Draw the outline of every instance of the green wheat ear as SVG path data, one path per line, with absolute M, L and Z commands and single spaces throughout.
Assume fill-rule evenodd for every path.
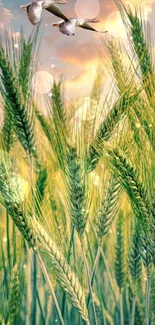
M 122 95 L 127 87 L 128 90 L 130 88 L 131 93 L 134 86 L 136 90 L 136 84 L 133 77 L 134 77 L 132 70 L 130 75 L 129 76 L 129 72 L 133 68 L 130 64 L 130 70 L 129 70 L 129 67 L 127 72 L 126 73 L 127 67 L 123 63 L 120 51 L 119 50 L 113 41 L 109 42 L 108 48 L 111 58 L 114 77 L 118 88 L 119 93 Z M 128 107 L 130 108 L 126 110 L 126 114 L 130 123 L 130 124 L 136 144 L 141 148 L 142 147 L 142 143 L 140 131 L 136 126 L 137 120 L 139 121 L 137 117 L 137 105 L 138 105 L 137 101 L 131 106 Z M 139 103 L 139 98 L 138 101 Z
M 152 279 L 151 288 L 152 286 L 151 295 L 151 313 L 150 311 L 151 319 L 151 325 L 155 325 L 155 272 L 153 271 L 152 275 Z
M 144 31 L 141 12 L 140 10 L 135 10 L 134 14 L 130 7 L 125 7 L 121 0 L 115 0 L 116 4 L 118 7 L 120 12 L 129 36 L 132 38 L 132 44 L 130 38 L 130 42 L 134 49 L 137 55 L 142 74 L 143 82 L 144 87 L 150 99 L 154 96 L 155 83 L 154 80 L 154 71 L 152 61 L 151 54 L 149 50 L 149 46 L 147 43 L 144 33 Z
M 152 250 L 153 256 L 153 263 L 155 266 L 155 240 L 154 236 L 155 232 L 155 200 L 153 199 L 151 213 L 152 211 L 152 221 L 151 228 L 150 230 L 152 239 L 153 251 Z M 154 192 L 153 190 L 153 194 L 155 194 Z
M 34 250 L 40 261 L 45 260 L 47 267 L 54 272 L 56 278 L 59 284 L 66 293 L 70 302 L 78 309 L 83 319 L 89 324 L 87 311 L 86 306 L 84 293 L 82 289 L 78 279 L 72 271 L 69 265 L 65 261 L 64 257 L 60 253 L 53 241 L 44 229 L 38 222 L 35 218 L 27 215 L 23 208 L 22 203 L 17 203 L 10 199 L 18 197 L 18 188 L 14 188 L 8 178 L 8 173 L 5 167 L 1 161 L 0 168 L 0 188 L 2 204 L 3 204 L 9 213 L 17 227 L 24 237 L 24 238 L 28 243 L 30 247 Z M 39 253 L 39 252 L 41 252 L 42 258 Z
M 53 135 L 54 131 L 53 131 L 51 126 L 48 122 L 45 117 L 41 112 L 42 111 L 37 110 L 36 106 L 34 109 L 35 111 L 36 116 L 42 128 L 42 129 L 44 132 L 52 148 L 53 148 L 54 144 Z
M 150 216 L 151 211 L 150 207 L 150 203 L 147 190 L 146 191 L 145 185 L 139 178 L 135 169 L 132 165 L 130 161 L 123 152 L 119 149 L 110 149 L 105 148 L 105 154 L 103 158 L 108 167 L 114 172 L 115 172 L 115 176 L 118 178 L 120 183 L 127 194 L 129 198 L 135 215 L 141 226 L 145 230 L 149 228 Z
M 7 111 L 7 109 L 5 109 L 5 114 L 4 123 L 2 131 L 2 135 L 4 144 L 4 150 L 5 150 L 9 153 L 13 146 L 14 140 L 14 133 L 11 121 L 10 122 L 10 117 Z
M 24 98 L 24 100 L 27 100 L 29 95 L 31 95 L 32 90 L 31 89 L 30 84 L 32 81 L 32 77 L 35 69 L 37 65 L 37 54 L 39 46 L 39 26 L 38 26 L 34 33 L 32 33 L 28 39 L 29 40 L 25 39 L 25 38 L 23 34 L 23 30 L 21 30 L 20 43 L 20 56 L 18 64 L 17 74 L 19 82 L 19 86 L 22 92 L 22 94 Z
M 22 92 L 25 100 L 28 96 L 29 92 L 29 85 L 31 72 L 32 58 L 32 54 L 33 46 L 30 40 L 27 43 L 23 37 L 22 48 L 21 58 L 20 62 L 18 76 L 19 80 L 19 84 L 22 89 Z
M 52 111 L 54 128 L 55 144 L 55 152 L 59 162 L 60 166 L 66 174 L 66 163 L 68 148 L 69 148 L 68 141 L 68 137 L 69 133 L 68 128 L 66 114 L 63 97 L 62 92 L 62 83 L 61 81 L 58 83 L 54 82 L 54 84 L 52 90 L 52 94 L 51 107 Z
M 138 325 L 140 324 L 145 325 L 144 322 L 144 313 L 142 304 L 139 302 L 137 302 L 135 308 L 135 316 L 134 325 Z
M 20 273 L 17 265 L 15 265 L 12 272 L 11 280 L 11 284 L 9 300 L 9 324 L 17 324 L 18 320 L 18 316 L 20 308 L 21 302 L 21 296 L 20 279 Z
M 143 143 L 144 139 L 142 136 L 142 132 L 136 126 L 136 124 L 140 123 L 146 134 L 146 135 L 150 142 L 154 150 L 154 142 L 153 135 L 151 131 L 150 126 L 152 122 L 152 119 L 147 108 L 143 98 L 142 97 L 140 93 L 136 101 L 131 105 L 129 107 L 125 112 L 127 116 L 130 123 L 130 126 L 133 132 L 133 135 L 136 143 L 141 150 L 143 147 Z M 110 43 L 108 47 L 111 57 L 113 69 L 113 71 L 116 83 L 118 87 L 119 92 L 121 95 L 124 93 L 125 89 L 130 89 L 131 94 L 134 89 L 138 92 L 138 87 L 136 84 L 135 77 L 132 71 L 132 61 L 130 64 L 130 69 L 128 67 L 128 72 L 126 72 L 127 67 L 123 63 L 118 48 L 113 44 L 115 43 L 111 42 Z M 131 71 L 130 75 L 128 75 L 130 70 L 131 70 Z
M 38 248 L 41 253 L 42 257 L 46 264 L 49 271 L 52 271 L 52 274 L 54 274 L 59 286 L 64 290 L 69 300 L 74 307 L 78 309 L 80 313 L 82 318 L 88 323 L 88 313 L 86 308 L 85 297 L 83 290 L 77 277 L 69 265 L 65 260 L 65 259 L 61 254 L 57 247 L 51 238 L 40 224 L 34 219 L 33 222 L 34 228 L 36 229 L 36 233 L 38 241 Z
M 39 201 L 42 202 L 44 198 L 45 190 L 47 183 L 47 169 L 45 168 L 43 168 L 39 171 L 36 184 L 36 189 L 37 187 L 39 197 Z
M 41 215 L 41 207 L 44 199 L 46 187 L 47 185 L 47 169 L 45 168 L 41 168 L 37 174 L 36 187 L 36 191 L 34 195 L 34 198 L 35 210 L 37 214 L 37 215 Z
M 120 199 L 122 191 L 120 186 L 117 180 L 113 177 L 111 177 L 108 183 L 107 190 L 102 202 L 101 203 L 101 207 L 99 211 L 98 215 L 97 232 L 99 241 L 101 241 L 103 237 L 107 234 L 113 222 L 119 208 L 120 203 Z
M 137 287 L 137 283 L 140 278 L 142 270 L 141 252 L 142 248 L 141 239 L 141 233 L 139 229 L 137 224 L 136 223 L 135 229 L 133 233 L 130 247 L 129 256 L 129 268 L 130 272 L 134 287 L 134 289 L 135 291 Z
M 127 14 L 131 24 L 131 33 L 135 50 L 136 53 L 139 60 L 139 62 L 141 69 L 143 77 L 144 86 L 146 90 L 146 91 L 149 95 L 153 95 L 150 92 L 154 87 L 155 86 L 153 82 L 150 77 L 153 76 L 153 68 L 151 56 L 143 33 L 142 23 L 138 17 L 138 13 L 133 14 L 131 10 L 127 10 Z
M 12 168 L 10 161 L 7 157 L 5 151 L 3 154 L 1 151 L 0 160 L 0 200 L 3 205 L 6 209 L 10 216 L 12 217 L 13 221 L 19 230 L 27 241 L 30 247 L 32 247 L 35 251 L 36 247 L 36 239 L 34 235 L 34 231 L 31 226 L 31 218 L 26 215 L 25 210 L 24 204 L 21 203 L 21 198 L 17 183 L 15 186 L 15 184 L 11 178 L 11 174 Z
M 113 107 L 107 115 L 102 123 L 99 128 L 96 135 L 89 148 L 89 151 L 87 159 L 88 169 L 90 172 L 94 170 L 99 162 L 100 159 L 102 155 L 101 155 L 97 149 L 97 148 L 100 143 L 100 147 L 104 141 L 108 141 L 112 135 L 116 125 L 117 125 L 130 105 L 132 105 L 136 100 L 138 96 L 138 94 L 136 93 L 131 95 L 129 90 L 128 89 L 114 105 Z
M 70 192 L 71 216 L 72 222 L 76 229 L 80 238 L 83 238 L 84 233 L 86 225 L 87 217 L 86 207 L 85 202 L 85 191 L 83 182 L 82 177 L 81 168 L 78 156 L 75 148 L 70 148 L 68 152 L 67 160 L 68 164 L 69 187 Z
M 125 74 L 125 69 L 127 69 L 123 63 L 120 51 L 118 49 L 113 41 L 110 41 L 108 45 L 108 50 L 110 54 L 112 63 L 112 69 L 114 76 L 116 82 L 118 87 L 119 93 L 122 94 L 124 93 L 125 89 L 130 89 L 131 92 L 133 87 L 134 88 L 133 80 L 133 76 L 132 74 L 128 75 L 128 70 Z
M 27 153 L 31 155 L 35 148 L 34 123 L 33 115 L 31 109 L 27 109 L 30 104 L 26 104 L 22 99 L 22 97 L 19 91 L 18 79 L 16 77 L 15 73 L 13 72 L 11 64 L 1 44 L 0 45 L 0 66 L 2 74 L 1 78 L 5 89 L 2 93 L 5 102 L 7 102 L 7 112 L 12 122 L 12 126 L 21 144 Z
M 65 111 L 64 102 L 62 97 L 62 93 L 61 89 L 62 85 L 61 81 L 58 83 L 54 82 L 54 84 L 52 90 L 52 109 L 54 114 L 54 118 L 57 120 L 58 119 L 61 124 L 65 127 L 65 131 L 64 129 L 63 132 L 67 131 L 66 128 L 66 115 Z M 64 136 L 65 138 L 67 134 L 64 134 Z
M 123 287 L 124 289 L 126 278 L 126 269 L 125 250 L 125 244 L 124 219 L 124 215 L 122 211 L 119 214 L 116 231 L 117 231 L 116 236 L 116 246 L 115 265 L 115 275 L 118 286 L 122 292 Z
M 152 274 L 151 273 L 153 261 L 153 241 L 151 235 L 152 234 L 148 231 L 143 231 L 141 237 L 142 250 L 141 253 L 142 261 L 146 269 L 148 275 Z

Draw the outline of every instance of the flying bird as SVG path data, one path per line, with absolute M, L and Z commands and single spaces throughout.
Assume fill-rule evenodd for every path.
M 42 16 L 42 12 L 44 8 L 45 9 L 50 12 L 54 15 L 64 20 L 67 20 L 67 18 L 62 12 L 56 5 L 57 4 L 67 4 L 67 1 L 63 0 L 45 0 L 43 1 L 34 1 L 31 3 L 27 5 L 23 5 L 20 7 L 22 11 L 23 10 L 27 10 L 27 15 L 29 20 L 33 25 L 37 25 L 40 21 Z
M 97 30 L 90 25 L 89 23 L 97 23 L 100 21 L 95 18 L 91 19 L 75 18 L 69 18 L 71 19 L 65 18 L 67 19 L 63 19 L 63 20 L 56 23 L 52 24 L 52 26 L 57 27 L 59 27 L 59 31 L 64 34 L 69 35 L 67 36 L 73 35 L 75 34 L 75 30 L 77 26 L 78 27 L 92 31 L 97 32 L 103 33 L 107 33 L 107 31 L 102 32 Z

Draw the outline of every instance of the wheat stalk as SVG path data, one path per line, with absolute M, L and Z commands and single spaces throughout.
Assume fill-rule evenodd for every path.
M 84 294 L 78 279 L 72 271 L 70 267 L 60 253 L 57 248 L 55 244 L 40 224 L 34 220 L 33 220 L 39 242 L 39 249 L 42 253 L 43 254 L 43 258 L 49 267 L 49 269 L 52 269 L 59 284 L 66 293 L 67 296 L 69 300 L 79 311 L 83 319 L 88 323 L 88 316 L 86 307 Z
M 24 238 L 28 243 L 29 246 L 33 249 L 34 253 L 38 255 L 38 258 L 41 264 L 43 271 L 45 271 L 45 277 L 50 285 L 52 295 L 55 302 L 60 320 L 62 325 L 64 325 L 63 319 L 57 301 L 56 297 L 47 273 L 38 251 L 38 243 L 36 235 L 36 231 L 34 227 L 33 228 L 32 218 L 31 216 L 26 214 L 20 201 L 20 195 L 17 188 L 12 184 L 10 180 L 8 182 L 8 179 L 9 175 L 5 165 L 1 161 L 0 170 L 0 188 L 2 199 L 2 203 L 5 207 L 7 211 L 9 213 L 17 227 L 24 237 Z M 5 183 L 7 183 L 7 186 L 4 186 Z M 3 162 L 3 157 L 1 157 L 1 158 Z
M 117 224 L 117 232 L 116 234 L 117 238 L 116 249 L 115 266 L 115 270 L 116 280 L 121 292 L 122 292 L 123 289 L 125 284 L 126 272 L 125 253 L 125 244 L 124 237 L 125 239 L 124 226 L 124 217 L 123 212 L 120 212 Z
M 142 244 L 142 252 L 141 257 L 142 255 L 142 261 L 146 269 L 147 277 L 146 288 L 146 292 L 145 311 L 145 319 L 146 325 L 149 325 L 150 311 L 150 305 L 151 287 L 151 278 L 152 274 L 153 258 L 153 245 L 151 236 L 150 231 L 146 231 L 145 233 L 143 230 L 141 238 Z
M 140 9 L 133 12 L 133 11 L 130 6 L 126 7 L 122 2 L 121 0 L 115 0 L 116 5 L 117 5 L 121 15 L 122 15 L 122 19 L 125 25 L 129 38 L 129 40 L 131 44 L 134 49 L 138 59 L 139 64 L 142 74 L 143 83 L 145 90 L 148 95 L 149 98 L 151 102 L 151 100 L 154 95 L 154 86 L 155 88 L 154 80 L 153 76 L 154 72 L 151 55 L 146 39 L 144 32 L 143 24 L 142 19 L 143 19 L 142 14 Z M 132 43 L 131 41 L 132 38 Z
M 132 207 L 135 214 L 137 218 L 141 221 L 141 225 L 145 228 L 149 227 L 151 210 L 148 194 L 146 189 L 144 185 L 139 179 L 131 163 L 124 153 L 119 149 L 113 149 L 105 147 L 104 149 L 105 151 L 104 160 L 109 168 L 115 172 L 123 188 L 127 194 L 131 202 Z
M 41 210 L 41 206 L 42 206 L 45 194 L 45 192 L 47 184 L 47 169 L 45 168 L 41 168 L 38 172 L 37 176 L 36 185 L 36 193 L 33 194 L 34 198 L 34 208 L 38 216 L 41 216 L 42 211 Z
M 150 77 L 153 76 L 153 68 L 151 56 L 149 52 L 148 46 L 145 40 L 144 33 L 143 35 L 142 23 L 138 17 L 137 13 L 133 14 L 131 10 L 130 9 L 127 11 L 127 15 L 131 24 L 131 33 L 133 41 L 135 51 L 139 60 L 139 62 L 141 69 L 143 77 L 143 80 L 144 86 L 148 95 L 152 97 L 152 92 L 154 88 L 154 84 L 153 79 Z
M 126 277 L 126 271 L 125 252 L 125 242 L 124 237 L 125 239 L 124 226 L 124 216 L 122 212 L 120 212 L 117 224 L 117 230 L 116 228 L 117 233 L 116 234 L 117 238 L 116 247 L 115 268 L 115 274 L 117 283 L 120 290 L 120 324 L 123 325 L 124 323 L 123 303 L 123 290 L 125 285 Z
M 134 325 L 135 315 L 136 304 L 137 292 L 138 280 L 140 279 L 142 270 L 141 255 L 141 247 L 142 249 L 141 242 L 141 236 L 140 229 L 139 231 L 137 224 L 135 227 L 135 230 L 133 234 L 130 250 L 129 255 L 129 268 L 133 283 L 134 289 L 132 306 L 131 321 L 131 325 Z
M 91 285 L 93 288 L 93 284 L 95 276 L 95 275 L 98 265 L 102 248 L 102 242 L 104 237 L 108 232 L 113 222 L 119 208 L 120 202 L 120 198 L 122 190 L 116 178 L 111 177 L 109 181 L 107 186 L 107 190 L 101 203 L 101 207 L 98 213 L 97 232 L 98 243 L 98 247 L 95 259 L 91 276 Z M 87 301 L 87 308 L 89 305 L 90 300 L 90 296 L 89 294 Z
M 89 171 L 93 171 L 97 165 L 101 157 L 101 155 L 98 149 L 97 148 L 99 141 L 101 145 L 101 143 L 109 140 L 114 130 L 116 125 L 118 124 L 124 113 L 128 108 L 131 105 L 136 101 L 138 94 L 136 93 L 131 95 L 129 90 L 128 92 L 128 89 L 123 95 L 114 105 L 114 106 L 109 112 L 105 118 L 102 124 L 101 124 L 93 141 L 89 148 L 89 151 L 87 159 L 88 169 Z
M 12 125 L 17 136 L 20 142 L 25 150 L 28 154 L 32 154 L 35 148 L 35 139 L 33 127 L 34 127 L 33 121 L 34 122 L 32 111 L 28 110 L 28 105 L 22 99 L 20 92 L 19 93 L 18 81 L 7 56 L 1 44 L 0 46 L 0 66 L 2 73 L 1 78 L 4 86 L 4 90 L 2 93 L 7 104 L 7 113 L 12 121 Z
M 20 275 L 19 270 L 17 265 L 15 265 L 12 271 L 11 284 L 9 300 L 9 324 L 15 324 L 17 321 L 17 317 L 19 312 L 20 306 L 20 299 L 21 301 L 20 292 L 21 288 L 20 287 Z
M 151 130 L 150 125 L 154 124 L 152 117 L 148 111 L 145 106 L 144 99 L 143 101 L 142 95 L 141 97 L 139 93 L 139 96 L 135 102 L 126 110 L 126 114 L 128 117 L 134 136 L 135 142 L 137 143 L 138 147 L 142 149 L 142 139 L 144 142 L 144 137 L 143 139 L 141 135 L 138 128 L 136 126 L 139 122 L 140 124 L 144 130 L 153 148 L 154 149 L 155 149 L 153 135 Z M 125 64 L 123 64 L 118 48 L 115 46 L 113 42 L 110 42 L 108 48 L 111 55 L 112 63 L 114 74 L 115 79 L 121 96 L 122 95 L 124 94 L 125 89 L 130 89 L 131 94 L 134 89 L 137 89 L 137 94 L 138 92 L 138 87 L 136 84 L 135 77 L 134 79 L 134 74 L 132 73 L 128 76 L 126 72 L 126 68 Z M 129 72 L 132 68 L 131 66 Z

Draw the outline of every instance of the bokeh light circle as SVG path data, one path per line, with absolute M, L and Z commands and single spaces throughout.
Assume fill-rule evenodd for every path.
M 85 97 L 81 99 L 80 99 L 77 104 L 76 116 L 78 116 L 81 120 L 86 121 L 90 121 L 94 119 L 96 115 L 97 108 L 97 104 L 95 100 L 94 100 L 89 97 Z
M 32 86 L 35 92 L 39 93 L 40 94 L 45 94 L 50 92 L 52 88 L 53 84 L 53 77 L 49 72 L 45 71 L 39 71 L 35 73 L 32 79 Z
M 77 17 L 80 17 L 88 19 L 94 18 L 99 14 L 100 10 L 100 4 L 98 0 L 77 0 L 75 4 L 75 10 Z
M 124 38 L 126 37 L 126 33 L 124 25 L 120 14 L 119 11 L 115 11 L 109 15 L 108 16 L 105 21 L 105 29 L 109 31 L 107 32 L 114 37 L 117 38 Z

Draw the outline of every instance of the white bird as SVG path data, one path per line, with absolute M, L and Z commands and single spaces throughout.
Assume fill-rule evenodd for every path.
M 43 1 L 34 1 L 31 3 L 27 5 L 23 5 L 19 8 L 22 10 L 27 10 L 27 15 L 30 22 L 34 25 L 38 24 L 40 22 L 42 15 L 43 8 L 50 12 L 54 15 L 64 20 L 67 20 L 67 18 L 62 12 L 56 5 L 57 4 L 67 4 L 67 1 L 63 0 L 45 0 Z
M 67 36 L 73 35 L 75 34 L 75 30 L 77 26 L 78 27 L 92 31 L 97 32 L 103 33 L 107 33 L 107 31 L 101 32 L 92 27 L 89 23 L 97 23 L 100 21 L 95 18 L 91 19 L 75 18 L 71 18 L 69 19 L 67 18 L 57 23 L 52 24 L 52 26 L 57 27 L 59 27 L 59 31 L 64 34 L 69 35 Z

